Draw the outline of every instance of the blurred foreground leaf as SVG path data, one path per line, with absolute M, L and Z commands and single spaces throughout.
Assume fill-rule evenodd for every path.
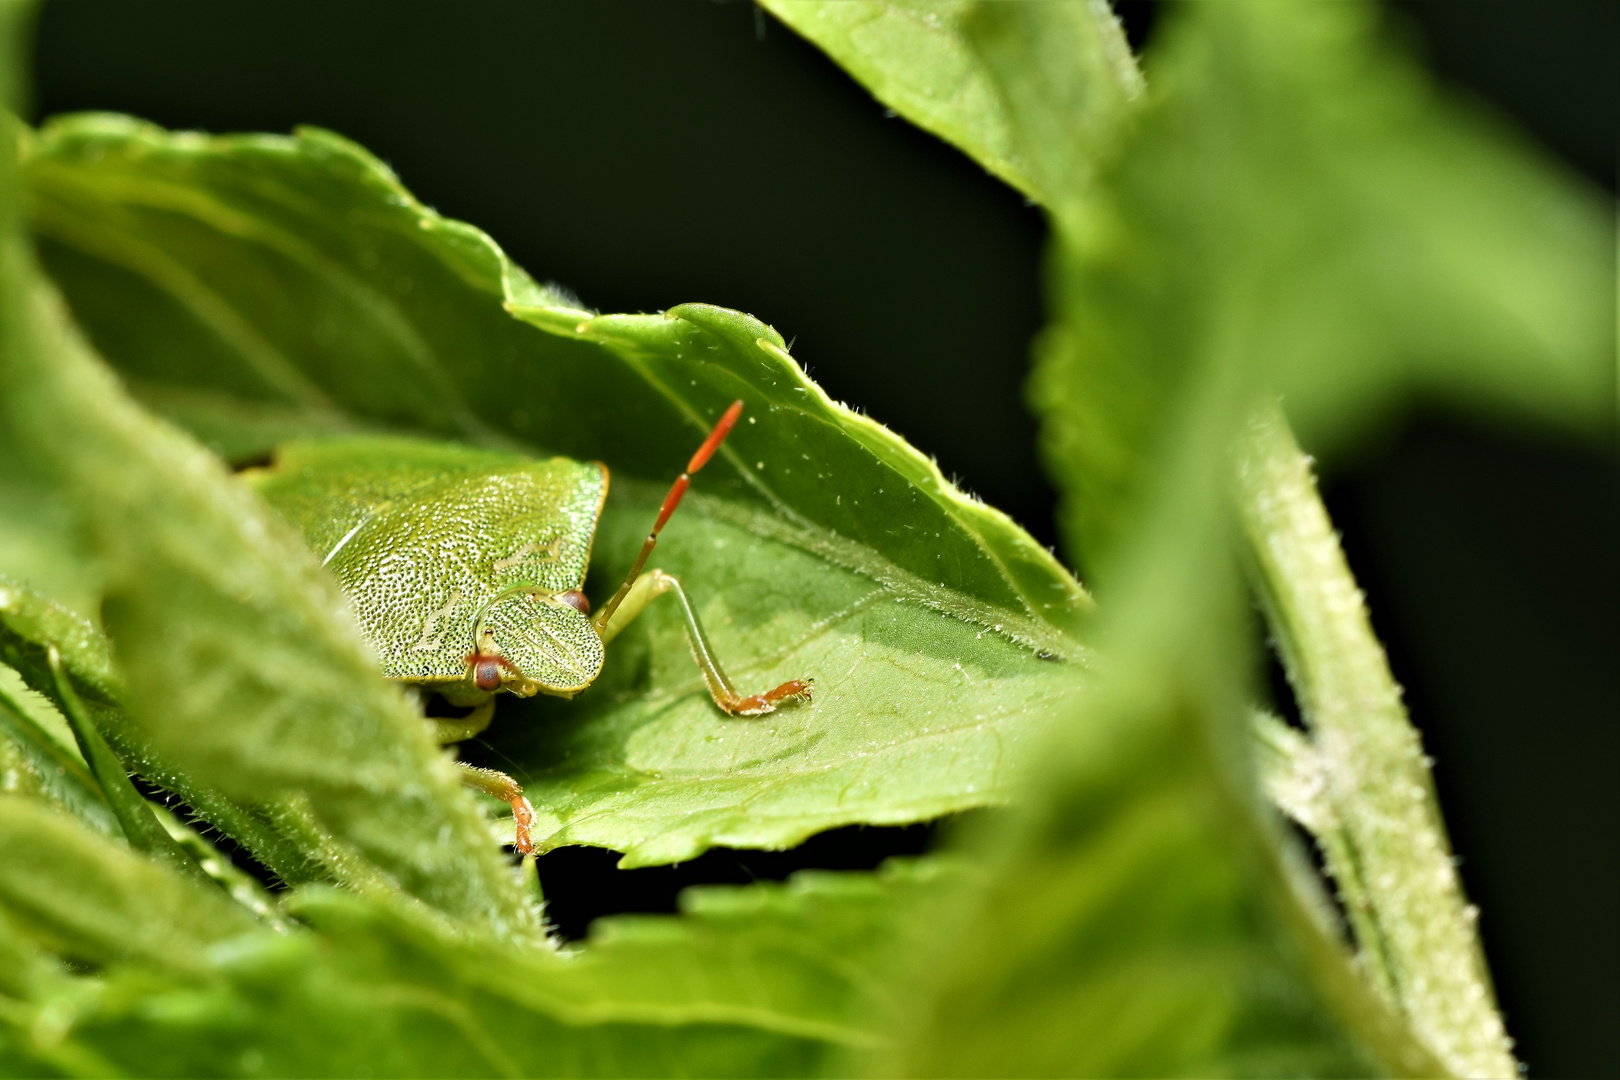
M 1207 489 L 1225 486 L 1215 464 L 1273 390 L 1314 446 L 1330 451 L 1418 394 L 1588 433 L 1613 426 L 1614 354 L 1612 219 L 1597 200 L 1474 116 L 1440 98 L 1410 63 L 1378 42 L 1375 11 L 1363 6 L 1231 4 L 1192 6 L 1165 27 L 1149 65 L 1153 91 L 1128 143 L 1095 186 L 1054 207 L 1061 247 L 1053 286 L 1058 315 L 1042 346 L 1035 393 L 1047 413 L 1049 457 L 1066 478 L 1066 524 L 1129 625 L 1141 626 L 1165 580 L 1183 581 L 1182 615 L 1132 639 L 1146 667 L 1171 663 L 1176 639 L 1218 639 L 1218 626 L 1202 625 L 1189 569 L 1202 559 L 1193 546 L 1231 543 L 1229 510 L 1210 503 Z M 1322 838 L 1327 851 L 1349 843 L 1349 860 L 1329 860 L 1346 898 L 1369 904 L 1351 918 L 1370 979 L 1445 1067 L 1464 1075 L 1507 1075 L 1515 1070 L 1420 752 L 1372 638 L 1314 492 L 1284 474 L 1299 462 L 1274 453 L 1284 471 L 1252 466 L 1242 486 L 1252 549 L 1274 598 L 1270 619 L 1317 737 L 1341 835 Z M 1312 529 L 1288 535 L 1308 510 Z
M 655 560 L 684 579 L 734 679 L 764 685 L 808 674 L 816 679 L 816 703 L 757 721 L 730 720 L 712 709 L 672 615 L 656 607 L 611 647 L 605 676 L 575 704 L 503 702 L 494 745 L 537 803 L 542 844 L 588 843 L 627 851 L 630 865 L 686 859 L 713 844 L 782 848 L 823 829 L 856 822 L 901 824 L 1007 799 L 1010 756 L 1048 706 L 1078 689 L 1082 648 L 1074 638 L 1089 600 L 1055 560 L 1002 515 L 952 489 L 929 461 L 877 424 L 830 402 L 802 373 L 773 329 L 734 311 L 688 303 L 656 316 L 595 316 L 530 280 L 482 233 L 423 208 L 369 155 L 331 134 L 305 130 L 293 138 L 174 135 L 115 116 L 55 120 L 29 150 L 26 169 L 33 219 L 47 264 L 82 321 L 142 399 L 233 456 L 253 456 L 286 436 L 375 427 L 604 460 L 616 471 L 588 589 L 600 601 L 622 577 L 672 474 L 723 405 L 742 396 L 749 413 L 670 528 Z
M 877 1071 L 917 1076 L 1436 1075 L 1445 1071 L 1356 977 L 1307 899 L 1296 895 L 1261 808 L 1228 781 L 1227 748 L 1210 742 L 1220 718 L 1201 714 L 1209 702 L 1184 676 L 1154 668 L 1152 679 L 1129 680 L 1130 701 L 1119 683 L 1109 684 L 1110 699 L 1084 713 L 1091 734 L 1051 755 L 1069 769 L 1048 771 L 1040 803 L 978 837 L 977 849 L 989 862 L 980 891 L 946 899 L 934 920 L 928 993 L 897 1008 L 900 1047 L 877 1058 Z
M 301 928 L 279 934 L 255 928 L 220 899 L 126 853 L 107 858 L 86 845 L 89 835 L 12 797 L 0 802 L 0 933 L 15 924 L 77 956 L 109 964 L 102 976 L 67 978 L 32 959 L 24 937 L 0 934 L 0 945 L 37 969 L 0 990 L 0 1048 L 37 1065 L 90 1062 L 129 1075 L 656 1075 L 781 1076 L 811 1073 L 853 1047 L 868 1047 L 885 1039 L 866 1004 L 882 996 L 891 974 L 880 966 L 898 941 L 917 933 L 908 920 L 918 901 L 958 875 L 935 863 L 894 864 L 878 874 L 804 874 L 787 883 L 688 892 L 683 917 L 626 917 L 602 922 L 578 956 L 452 930 L 415 908 L 316 888 L 302 892 L 290 903 Z
M 1089 566 L 1100 571 L 1119 548 L 1154 481 L 1149 469 L 1185 437 L 1200 398 L 1221 393 L 1206 373 L 1239 365 L 1279 394 L 1307 446 L 1329 453 L 1391 410 L 1419 396 L 1590 433 L 1613 425 L 1615 375 L 1613 217 L 1596 194 L 1542 160 L 1487 119 L 1441 96 L 1414 64 L 1379 41 L 1378 10 L 1370 5 L 1233 4 L 1193 5 L 1162 27 L 1149 61 L 1151 92 L 1128 145 L 1098 185 L 1074 186 L 1050 201 L 1061 242 L 1051 285 L 1055 319 L 1042 338 L 1032 393 L 1043 415 L 1046 458 L 1064 488 L 1062 524 Z
M 5 640 L 14 663 L 35 688 L 51 694 L 56 684 L 37 669 L 40 651 L 58 647 L 70 671 L 96 684 L 96 727 L 113 736 L 120 727 L 204 786 L 251 804 L 299 797 L 313 817 L 300 839 L 333 875 L 359 884 L 379 872 L 401 888 L 451 912 L 499 927 L 519 928 L 529 919 L 481 817 L 401 696 L 377 677 L 340 595 L 286 528 L 189 438 L 142 413 L 76 336 L 53 292 L 34 278 L 32 264 L 16 239 L 5 239 L 0 275 L 5 309 L 4 353 L 0 357 L 0 414 L 18 454 L 7 466 L 47 478 L 75 513 L 96 550 L 107 581 L 103 611 L 126 681 L 127 714 L 118 708 L 110 665 L 94 629 L 36 602 L 19 622 L 17 594 L 8 591 Z
M 0 768 L 5 774 L 4 789 L 39 795 L 76 816 L 93 829 L 110 836 L 121 835 L 119 823 L 78 748 L 65 720 L 12 669 L 0 666 L 0 754 L 6 755 Z M 0 621 L 10 604 L 10 595 L 17 588 L 0 580 Z M 0 629 L 0 655 L 4 655 L 5 633 Z
M 1094 635 L 1100 676 L 1044 757 L 1044 795 L 979 838 L 999 872 L 946 937 L 932 997 L 912 1010 L 907 1048 L 885 1067 L 919 1073 L 1439 1071 L 1442 1067 L 1350 973 L 1291 864 L 1297 860 L 1256 803 L 1246 750 L 1244 629 L 1237 610 L 1226 458 L 1243 422 L 1269 390 L 1281 390 L 1316 445 L 1340 443 L 1416 391 L 1592 432 L 1613 423 L 1613 234 L 1601 205 L 1475 117 L 1439 99 L 1404 59 L 1378 48 L 1372 9 L 1348 5 L 1195 5 L 1168 21 L 1150 64 L 1151 92 L 1141 116 L 1121 116 L 1132 96 L 1091 48 L 1052 49 L 1057 21 L 1080 19 L 1081 5 L 820 4 L 778 0 L 771 9 L 851 68 L 884 100 L 1046 203 L 1059 242 L 1035 396 L 1047 419 L 1048 456 L 1064 488 L 1067 533 L 1104 581 L 1107 610 Z M 1513 1071 L 1500 1028 L 1415 1006 L 1438 979 L 1493 1020 L 1487 979 L 1457 967 L 1457 949 L 1414 953 L 1398 1004 L 1446 1066 L 1472 1074 Z M 1397 935 L 1429 943 L 1416 908 L 1397 902 L 1403 875 L 1450 874 L 1442 837 L 1386 885 L 1381 918 L 1414 921 Z M 1457 908 L 1444 921 L 1467 953 L 1473 934 Z M 1387 765 L 1371 726 L 1364 769 Z M 1256 990 L 1292 985 L 1277 998 Z
M 289 884 L 323 877 L 319 844 L 311 850 L 275 827 L 263 806 L 234 799 L 157 750 L 150 736 L 125 716 L 123 682 L 113 666 L 112 647 L 105 635 L 87 620 L 17 582 L 0 582 L 0 658 L 19 673 L 20 680 L 55 706 L 61 729 L 55 741 L 59 748 L 40 744 L 32 756 L 45 766 L 45 758 L 71 746 L 77 759 L 77 747 L 59 711 L 67 706 L 47 656 L 55 648 L 72 689 L 98 729 L 116 749 L 122 761 L 152 783 L 180 797 L 208 822 L 249 849 L 265 865 Z M 82 807 L 86 794 L 68 795 L 59 801 L 94 822 L 104 817 L 106 825 L 116 830 L 116 823 L 97 784 L 92 793 L 103 809 Z M 12 735 L 23 748 L 40 740 L 36 734 L 24 731 Z M 65 783 L 74 765 L 59 762 Z M 84 782 L 95 783 L 79 758 Z
M 206 945 L 254 928 L 253 921 L 218 891 L 107 841 L 27 798 L 0 795 L 0 906 L 58 953 L 81 961 L 103 963 L 136 960 L 163 970 L 197 973 L 207 967 Z

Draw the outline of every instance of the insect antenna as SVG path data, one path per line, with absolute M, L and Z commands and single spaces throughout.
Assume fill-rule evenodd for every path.
M 628 594 L 641 573 L 656 544 L 659 534 L 676 509 L 688 488 L 691 477 L 707 463 L 723 442 L 742 413 L 744 402 L 740 399 L 732 403 L 691 458 L 684 472 L 675 480 L 666 496 L 652 530 L 646 538 L 624 582 L 610 600 L 591 620 L 599 628 L 607 626 L 609 620 Z

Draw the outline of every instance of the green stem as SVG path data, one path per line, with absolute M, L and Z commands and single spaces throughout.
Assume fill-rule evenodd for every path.
M 81 752 L 132 847 L 168 865 L 185 876 L 200 880 L 209 879 L 156 818 L 149 803 L 131 783 L 121 761 L 95 726 L 66 673 L 59 651 L 50 645 L 47 657 L 60 699 L 64 705 L 63 713 L 80 747 Z
M 205 875 L 263 923 L 273 930 L 284 932 L 288 927 L 273 896 L 251 876 L 238 868 L 197 831 L 177 818 L 170 810 L 154 803 L 148 803 L 154 816 L 180 849 L 190 856 Z
M 1414 1031 L 1457 1075 L 1513 1077 L 1517 1072 L 1475 929 L 1477 911 L 1463 896 L 1427 762 L 1336 536 L 1316 490 L 1309 459 L 1300 451 L 1279 409 L 1271 407 L 1249 424 L 1238 466 L 1239 505 L 1270 627 L 1312 736 L 1310 748 L 1321 791 L 1315 806 L 1320 831 L 1308 821 L 1345 903 L 1369 979 L 1407 1018 Z
M 1262 783 L 1273 803 L 1313 835 L 1333 876 L 1354 938 L 1360 946 L 1357 959 L 1364 975 L 1388 1004 L 1400 1008 L 1395 970 L 1366 885 L 1365 870 L 1352 838 L 1336 811 L 1328 786 L 1326 760 L 1307 736 L 1267 713 L 1256 713 L 1252 719 L 1255 730 Z
M 0 684 L 0 739 L 6 740 L 37 777 L 43 795 L 73 813 L 98 832 L 121 837 L 122 831 L 117 819 L 103 797 L 100 786 L 83 761 L 42 727 L 21 701 Z

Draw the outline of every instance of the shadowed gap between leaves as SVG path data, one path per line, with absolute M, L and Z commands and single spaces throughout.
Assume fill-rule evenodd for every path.
M 935 847 L 940 832 L 982 812 L 974 811 L 927 823 L 889 827 L 853 825 L 817 834 L 795 848 L 779 851 L 713 848 L 693 860 L 673 865 L 617 870 L 620 853 L 595 847 L 564 847 L 545 853 L 537 862 L 546 904 L 546 916 L 556 936 L 568 941 L 585 939 L 590 923 L 600 917 L 626 913 L 675 914 L 681 890 L 702 885 L 744 885 L 759 881 L 782 881 L 801 870 L 873 871 L 890 857 L 922 855 Z M 245 848 L 204 821 L 184 802 L 136 776 L 131 778 L 139 791 L 197 830 L 238 869 L 271 890 L 282 891 L 287 886 Z
M 893 856 L 921 855 L 931 849 L 942 828 L 966 814 L 938 821 L 898 827 L 849 826 L 817 834 L 799 846 L 781 852 L 712 848 L 691 861 L 674 865 L 618 870 L 619 853 L 599 848 L 567 847 L 553 850 L 538 858 L 539 875 L 546 900 L 546 916 L 556 935 L 571 942 L 585 937 L 592 920 L 603 916 L 630 913 L 670 914 L 678 911 L 677 894 L 690 886 L 720 884 L 744 885 L 757 881 L 780 881 L 803 869 L 871 871 Z
M 193 829 L 237 869 L 271 890 L 282 890 L 287 886 L 275 873 L 256 859 L 250 850 L 213 825 L 177 796 L 148 781 L 138 774 L 131 771 L 128 778 L 143 797 L 166 808 L 177 820 Z

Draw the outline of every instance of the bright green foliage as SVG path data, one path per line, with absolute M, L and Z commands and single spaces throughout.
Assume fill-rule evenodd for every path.
M 1414 390 L 1592 431 L 1613 419 L 1612 228 L 1591 199 L 1437 96 L 1377 39 L 1370 9 L 1352 5 L 1200 4 L 1167 17 L 1145 85 L 1101 4 L 769 2 L 893 106 L 1045 204 L 1055 225 L 1051 311 L 1035 387 L 1071 536 L 1106 584 L 1103 609 L 1006 517 L 957 493 L 921 454 L 809 383 L 772 327 L 727 309 L 686 303 L 659 315 L 598 315 L 514 267 L 486 235 L 423 208 L 376 159 L 335 135 L 197 137 L 104 115 L 55 120 L 0 160 L 0 662 L 0 844 L 0 1071 L 21 1073 L 522 1075 L 1481 1074 L 1512 1069 L 1452 878 L 1410 910 L 1341 876 L 1374 910 L 1351 927 L 1365 955 L 1379 932 L 1406 955 L 1363 979 L 1315 879 L 1264 800 L 1251 756 L 1254 644 L 1235 548 L 1232 444 L 1278 391 L 1312 444 L 1337 445 Z M 657 563 L 684 580 L 735 681 L 751 689 L 810 674 L 816 702 L 744 722 L 717 713 L 688 657 L 675 613 L 656 604 L 608 649 L 601 675 L 576 701 L 505 699 L 490 737 L 536 802 L 541 846 L 596 843 L 638 865 L 686 859 L 715 844 L 780 848 L 836 824 L 911 822 L 989 804 L 1008 808 L 952 835 L 956 856 L 684 895 L 680 917 L 614 917 L 569 952 L 548 943 L 494 833 L 398 689 L 383 678 L 324 558 L 347 531 L 302 537 L 217 459 L 246 463 L 292 439 L 367 434 L 365 443 L 297 444 L 264 489 L 301 525 L 313 499 L 358 523 L 454 485 L 456 468 L 503 476 L 551 453 L 614 470 L 585 587 L 598 604 L 620 581 L 671 477 L 724 404 L 741 396 L 748 413 L 664 535 Z M 270 903 L 192 832 L 163 828 L 210 879 L 139 854 L 141 798 L 90 738 L 87 767 L 60 713 L 296 887 Z M 1312 714 L 1377 686 L 1377 645 L 1338 614 L 1281 618 Z M 1266 779 L 1281 801 L 1335 843 L 1296 770 L 1339 766 L 1311 737 L 1268 728 Z M 1322 724 L 1362 738 L 1354 765 L 1378 770 L 1391 746 L 1424 778 L 1398 709 L 1368 720 L 1349 707 Z M 1264 467 L 1236 497 L 1257 550 L 1284 534 Z M 1377 785 L 1330 787 L 1337 824 L 1389 810 Z M 1394 876 L 1450 873 L 1442 836 L 1385 864 Z M 1412 991 L 1445 965 L 1474 1012 L 1455 1016 Z M 91 352 L 19 239 L 22 201 L 45 269 L 118 379 Z M 1323 583 L 1275 559 L 1259 571 L 1272 600 Z M 558 581 L 586 572 L 576 544 Z M 1426 794 L 1410 806 L 1439 835 Z
M 911 822 L 1008 798 L 1012 757 L 1046 704 L 1077 689 L 1078 665 L 1038 658 L 1035 648 L 1072 661 L 1082 653 L 1072 634 L 1088 601 L 1054 559 L 998 513 L 953 491 L 927 460 L 877 424 L 829 402 L 788 357 L 776 332 L 745 315 L 689 304 L 661 316 L 589 316 L 537 288 L 482 233 L 421 208 L 368 154 L 324 132 L 291 139 L 174 136 L 118 118 L 84 117 L 49 125 L 29 154 L 26 173 L 48 264 L 97 342 L 148 402 L 233 456 L 252 456 L 286 435 L 378 425 L 604 460 L 614 473 L 588 591 L 600 604 L 623 577 L 669 481 L 722 406 L 741 396 L 746 415 L 663 537 L 656 562 L 684 580 L 732 678 L 754 690 L 806 675 L 816 678 L 817 702 L 756 721 L 733 721 L 712 708 L 671 611 L 656 606 L 610 648 L 603 677 L 573 706 L 503 700 L 493 735 L 537 803 L 539 844 L 588 843 L 625 850 L 632 865 L 687 859 L 712 844 L 781 848 L 837 824 Z M 406 377 L 362 376 L 368 364 L 401 365 Z M 246 325 L 269 344 L 251 347 L 231 328 Z M 465 416 L 453 403 L 478 386 L 493 392 L 470 397 Z
M 394 875 L 404 889 L 450 911 L 510 928 L 528 918 L 490 844 L 488 828 L 400 694 L 379 681 L 337 588 L 283 525 L 190 440 L 138 410 L 71 332 L 53 295 L 36 285 L 13 308 L 32 337 L 8 359 L 4 399 L 11 429 L 32 437 L 38 469 L 57 479 L 99 549 L 108 580 L 103 612 L 125 673 L 129 738 L 234 800 L 266 803 L 297 796 L 334 837 L 304 846 L 330 845 L 322 857 L 339 876 Z
M 182 849 L 154 812 L 152 806 L 132 783 L 120 758 L 102 734 L 72 686 L 59 654 L 52 649 L 48 658 L 60 700 L 66 711 L 64 718 L 72 731 L 83 762 L 92 776 L 102 798 L 115 816 L 121 833 L 134 849 L 186 876 L 201 881 L 204 875 L 191 856 Z
M 892 1003 L 886 964 L 932 932 L 917 915 L 964 878 L 963 866 L 931 858 L 892 861 L 875 873 L 800 872 L 783 884 L 763 883 L 745 887 L 707 886 L 681 894 L 681 917 L 615 916 L 598 921 L 555 992 L 583 1017 L 639 1019 L 669 1023 L 748 1020 L 765 1028 L 860 1050 L 888 1040 L 879 1018 Z M 631 970 L 640 973 L 635 983 L 626 978 Z
M 31 690 L 17 671 L 0 666 L 0 729 L 6 736 L 0 743 L 5 748 L 4 777 L 0 789 L 40 795 L 76 816 L 97 831 L 115 837 L 123 832 L 95 777 L 88 768 L 66 721 L 38 694 Z M 16 640 L 4 624 L 22 587 L 5 581 L 0 584 L 0 657 Z
M 603 675 L 577 700 L 502 701 L 496 726 L 485 736 L 504 757 L 524 764 L 523 780 L 541 816 L 534 836 L 542 846 L 581 842 L 622 850 L 630 867 L 686 859 L 713 844 L 741 847 L 784 847 L 818 831 L 847 823 L 900 824 L 1007 799 L 1016 756 L 1046 708 L 1080 691 L 1075 664 L 1037 658 L 1000 640 L 993 631 L 895 593 L 761 528 L 757 515 L 730 519 L 726 503 L 689 496 L 680 513 L 699 512 L 669 528 L 658 561 L 691 585 L 695 605 L 734 681 L 752 691 L 808 674 L 816 679 L 813 705 L 790 705 L 757 720 L 737 721 L 716 711 L 689 656 L 677 611 L 656 603 L 610 646 Z M 590 594 L 600 599 L 620 580 L 663 495 L 662 487 L 622 485 L 609 501 L 619 509 L 604 519 Z
M 0 1015 L 0 1048 L 29 1066 L 71 1059 L 101 1061 L 115 1071 L 163 1075 L 218 1073 L 257 1075 L 384 1073 L 392 1075 L 792 1075 L 815 1071 L 824 1060 L 882 1039 L 878 1029 L 853 1019 L 879 977 L 871 962 L 912 933 L 905 920 L 921 897 L 960 876 L 937 864 L 897 865 L 880 874 L 816 874 L 761 888 L 697 890 L 687 895 L 685 918 L 621 918 L 603 921 L 580 956 L 459 934 L 411 908 L 319 890 L 301 893 L 291 908 L 305 926 L 282 934 L 254 928 L 222 901 L 126 854 L 102 860 L 75 830 L 13 800 L 0 800 L 0 845 L 45 896 L 94 885 L 96 901 L 74 911 L 90 928 L 66 926 L 47 912 L 42 924 L 97 960 L 117 955 L 121 939 L 163 946 L 139 971 L 126 967 L 99 985 L 80 985 L 47 971 L 36 974 L 32 1018 L 70 1006 L 78 1015 L 71 1034 Z M 8 908 L 32 911 L 7 894 Z
M 925 1005 L 900 1010 L 907 1038 L 880 1058 L 887 1068 L 917 1076 L 1048 1075 L 1367 1075 L 1388 1070 L 1426 1075 L 1442 1070 L 1418 1045 L 1385 1031 L 1381 1008 L 1336 955 L 1331 940 L 1291 895 L 1249 807 L 1222 787 L 1197 703 L 1160 698 L 1142 701 L 1128 714 L 1138 730 L 1084 743 L 1091 767 L 1052 786 L 1050 808 L 982 839 L 991 864 L 982 893 L 937 921 L 938 988 Z
M 41 708 L 27 709 L 28 701 L 17 701 L 36 722 L 23 730 L 18 746 L 28 751 L 36 772 L 50 773 L 60 767 L 62 782 L 52 785 L 57 801 L 95 826 L 116 829 L 116 819 L 84 763 L 61 711 L 68 707 L 47 656 L 52 648 L 58 652 L 68 683 L 98 731 L 113 745 L 124 762 L 148 779 L 180 797 L 212 825 L 246 845 L 267 866 L 289 883 L 321 877 L 318 850 L 300 850 L 299 842 L 281 832 L 265 817 L 265 808 L 239 802 L 190 771 L 174 766 L 124 714 L 122 681 L 113 667 L 110 642 L 89 621 L 13 581 L 0 585 L 0 659 L 19 673 L 19 681 L 48 700 Z M 60 730 L 51 739 L 49 725 L 53 718 Z M 70 748 L 72 761 L 58 760 Z
M 1118 23 L 1103 4 L 1045 2 L 998 5 L 956 0 L 763 0 L 762 6 L 831 55 L 881 101 L 915 123 L 960 147 L 988 170 L 1033 198 L 1050 203 L 1097 165 L 1143 84 Z
M 24 165 L 32 214 L 47 265 L 95 342 L 147 402 L 232 458 L 256 455 L 290 434 L 379 425 L 489 445 L 534 447 L 584 460 L 603 460 L 619 475 L 668 482 L 719 408 L 742 396 L 755 422 L 736 432 L 703 477 L 706 487 L 784 520 L 805 546 L 818 545 L 863 573 L 906 585 L 934 604 L 1005 624 L 1006 632 L 1037 643 L 1073 626 L 1085 597 L 1054 559 L 1000 514 L 955 492 L 924 457 L 872 421 L 832 404 L 787 356 L 779 334 L 748 316 L 707 305 L 681 305 L 660 316 L 595 316 L 534 283 L 483 233 L 424 208 L 369 153 L 329 133 L 303 128 L 296 137 L 174 135 L 121 117 L 87 116 L 57 120 L 42 130 Z
M 67 957 L 94 964 L 134 959 L 166 970 L 195 973 L 205 969 L 207 945 L 253 928 L 253 920 L 218 891 L 117 846 L 24 797 L 0 796 L 0 861 L 7 869 L 0 886 L 0 901 L 13 918 L 27 925 L 40 939 Z M 62 904 L 63 897 L 75 897 L 75 904 Z

